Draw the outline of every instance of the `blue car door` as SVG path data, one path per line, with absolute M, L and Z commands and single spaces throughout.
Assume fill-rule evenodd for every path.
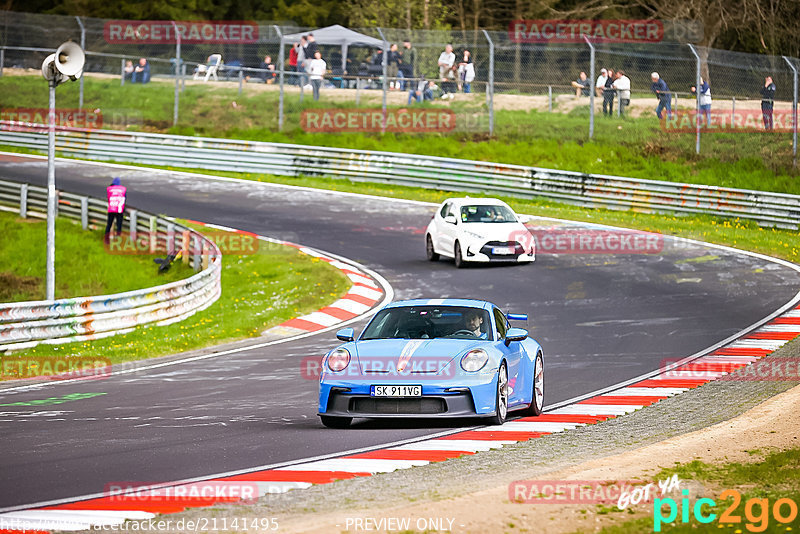
M 525 355 L 523 344 L 520 342 L 512 342 L 507 345 L 505 341 L 505 335 L 508 328 L 508 321 L 502 312 L 498 309 L 494 307 L 493 311 L 497 337 L 497 347 L 504 355 L 507 362 L 508 369 L 509 391 L 509 406 L 526 402 L 524 398 L 524 393 L 528 388 L 526 384 L 526 380 L 523 359 Z

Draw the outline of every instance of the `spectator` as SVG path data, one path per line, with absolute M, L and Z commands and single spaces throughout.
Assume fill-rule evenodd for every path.
M 606 79 L 603 91 L 603 114 L 609 116 L 613 115 L 614 99 L 615 99 L 616 91 L 613 86 L 615 79 L 615 74 L 613 69 L 609 68 L 607 70 L 607 79 Z
M 275 66 L 272 60 L 271 56 L 265 56 L 263 63 L 258 67 L 265 72 L 261 72 L 259 77 L 267 84 L 271 84 L 275 81 L 277 74 L 275 71 Z
M 111 185 L 107 187 L 107 223 L 104 236 L 105 243 L 108 243 L 112 227 L 115 225 L 117 235 L 121 234 L 123 221 L 123 216 L 126 200 L 126 187 L 121 185 L 121 181 L 119 177 L 114 177 Z
M 451 44 L 447 44 L 444 52 L 442 52 L 438 60 L 439 76 L 442 83 L 443 99 L 453 99 L 456 88 L 455 87 L 455 55 Z
M 313 97 L 315 101 L 319 101 L 319 92 L 322 85 L 323 79 L 327 69 L 327 64 L 321 57 L 321 53 L 318 49 L 314 54 L 314 59 L 309 62 L 309 73 L 311 82 L 313 89 Z
M 389 82 L 389 90 L 399 89 L 400 85 L 397 79 L 399 72 L 399 62 L 401 58 L 398 54 L 398 48 L 396 43 L 392 43 L 390 47 L 387 58 L 387 75 Z
M 471 93 L 471 83 L 475 77 L 475 70 L 470 51 L 465 49 L 463 53 L 463 57 L 458 66 L 459 79 L 464 93 Z
M 432 81 L 428 81 L 423 77 L 418 81 L 416 89 L 409 90 L 408 105 L 411 105 L 412 99 L 418 102 L 429 101 L 433 101 L 433 92 L 436 86 Z
M 711 119 L 711 112 L 710 114 L 712 99 L 709 85 L 701 76 L 700 80 L 699 103 L 700 116 L 698 120 L 705 115 L 706 121 L 706 126 L 710 125 Z M 691 90 L 692 94 L 697 94 L 697 88 L 692 85 Z
M 595 93 L 597 97 L 601 97 L 605 86 L 605 84 L 608 78 L 608 72 L 606 68 L 602 68 L 598 77 L 595 84 Z
M 315 54 L 318 49 L 318 46 L 312 33 L 309 33 L 306 37 L 307 43 L 305 51 L 305 57 L 309 62 L 315 58 Z
M 571 84 L 576 90 L 576 98 L 579 98 L 581 96 L 590 96 L 590 84 L 588 80 L 585 72 L 580 72 L 578 80 L 572 82 Z
M 416 69 L 417 56 L 416 49 L 412 48 L 411 42 L 408 40 L 403 41 L 403 49 L 404 47 L 402 62 L 400 65 L 400 71 L 403 75 L 404 78 L 414 78 Z M 402 80 L 402 90 L 405 90 L 406 84 L 405 80 Z
M 662 120 L 662 111 L 666 108 L 667 116 L 670 120 L 672 118 L 671 105 L 671 93 L 666 83 L 656 71 L 651 74 L 651 90 L 658 98 L 659 102 L 655 111 L 658 118 Z
M 131 81 L 134 72 L 134 68 L 133 63 L 131 60 L 127 60 L 125 65 L 124 70 L 123 76 L 126 81 Z
M 618 70 L 615 75 L 615 79 L 612 85 L 613 88 L 617 94 L 619 99 L 618 103 L 620 116 L 624 116 L 624 110 L 630 103 L 631 91 L 630 93 L 631 82 L 623 70 Z
M 131 83 L 140 83 L 145 84 L 150 81 L 150 66 L 148 62 L 145 58 L 140 58 L 138 64 L 135 68 L 131 76 Z
M 307 45 L 307 40 L 305 36 L 302 36 L 297 50 L 298 58 L 297 64 L 298 82 L 299 86 L 302 87 L 306 85 L 306 78 L 305 74 L 307 66 L 306 63 L 313 59 L 312 57 L 306 57 L 305 52 Z
M 761 106 L 762 114 L 765 130 L 773 130 L 774 126 L 773 118 L 774 96 L 775 98 L 776 87 L 771 76 L 766 76 L 764 85 L 760 91 L 762 98 Z
M 295 42 L 290 50 L 289 55 L 289 60 L 288 62 L 289 70 L 295 72 L 297 71 L 299 42 Z M 294 84 L 295 80 L 293 78 L 289 80 L 291 84 Z

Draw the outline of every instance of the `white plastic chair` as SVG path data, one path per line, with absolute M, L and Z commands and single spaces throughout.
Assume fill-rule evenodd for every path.
M 213 54 L 209 56 L 207 65 L 198 65 L 197 71 L 194 74 L 193 79 L 198 80 L 201 74 L 205 74 L 203 82 L 207 82 L 209 78 L 213 76 L 214 80 L 218 82 L 218 77 L 217 73 L 219 68 L 222 64 L 222 58 L 221 54 Z

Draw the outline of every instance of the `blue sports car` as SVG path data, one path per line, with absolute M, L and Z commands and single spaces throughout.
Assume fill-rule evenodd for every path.
M 503 424 L 510 410 L 525 410 L 525 415 L 538 415 L 542 412 L 544 389 L 542 348 L 524 329 L 510 327 L 508 320 L 527 320 L 527 315 L 506 314 L 487 301 L 458 299 L 395 301 L 378 311 L 357 340 L 353 328 L 342 329 L 335 335 L 344 343 L 325 355 L 320 376 L 319 415 L 325 426 L 337 428 L 348 427 L 354 417 L 374 418 L 397 417 L 486 417 L 494 424 Z

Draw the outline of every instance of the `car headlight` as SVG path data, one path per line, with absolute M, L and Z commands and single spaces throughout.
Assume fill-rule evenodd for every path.
M 470 372 L 474 372 L 478 371 L 484 367 L 488 360 L 488 353 L 482 349 L 473 349 L 466 353 L 462 358 L 460 364 L 463 370 Z
M 337 348 L 328 355 L 327 361 L 327 365 L 330 370 L 334 372 L 338 372 L 344 370 L 348 365 L 351 357 L 349 351 L 343 348 Z

